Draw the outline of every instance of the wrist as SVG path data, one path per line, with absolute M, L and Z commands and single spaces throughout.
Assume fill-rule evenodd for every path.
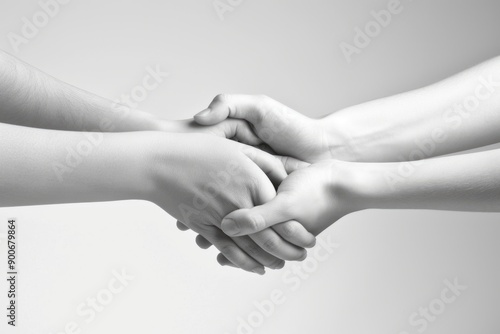
M 317 120 L 319 126 L 323 133 L 324 141 L 326 144 L 327 152 L 331 159 L 347 161 L 361 161 L 360 147 L 355 146 L 351 143 L 354 141 L 353 134 L 355 133 L 355 129 L 346 117 L 338 113 L 334 113 Z
M 157 154 L 159 143 L 158 139 L 160 132 L 152 131 L 136 131 L 131 132 L 107 134 L 103 142 L 107 146 L 101 151 L 102 157 L 95 157 L 102 161 L 104 172 L 99 174 L 101 179 L 100 183 L 104 187 L 103 192 L 111 192 L 110 196 L 118 200 L 123 199 L 149 200 L 153 189 L 155 180 L 152 170 Z
M 98 133 L 94 132 L 57 132 L 56 136 L 60 136 L 54 150 L 47 152 L 47 158 L 51 160 L 54 171 L 52 185 L 53 193 L 60 197 L 56 202 L 114 201 L 121 200 L 144 199 L 150 184 L 147 159 L 148 143 L 147 132 Z
M 181 145 L 186 142 L 182 134 L 171 133 L 156 131 L 151 131 L 147 132 L 141 132 L 144 136 L 142 147 L 142 151 L 139 155 L 142 161 L 140 168 L 142 177 L 141 179 L 140 198 L 158 205 L 168 212 L 173 209 L 164 207 L 165 203 L 173 203 L 177 201 L 175 191 L 165 193 L 165 189 L 171 189 L 183 182 L 183 178 L 187 161 L 186 148 Z
M 387 122 L 377 122 L 376 124 L 371 120 L 367 120 L 365 111 L 363 105 L 344 109 L 327 116 L 320 120 L 322 126 L 325 130 L 329 149 L 332 158 L 348 161 L 365 162 L 376 162 L 395 161 L 398 156 L 399 149 L 395 143 L 398 142 L 392 129 L 388 127 Z
M 359 185 L 362 181 L 358 180 L 362 176 L 359 171 L 355 169 L 356 163 L 338 160 L 329 160 L 325 162 L 328 169 L 328 177 L 326 186 L 333 201 L 333 203 L 338 203 L 340 208 L 341 207 L 345 208 L 345 214 L 364 209 L 364 205 L 359 200 Z
M 399 199 L 402 195 L 400 182 L 405 182 L 405 178 L 401 174 L 399 170 L 400 166 L 399 163 L 375 163 L 351 162 L 345 164 L 348 169 L 347 176 L 344 180 L 347 187 L 350 183 L 352 199 L 357 202 L 357 206 L 359 210 L 368 209 L 387 209 L 396 208 Z

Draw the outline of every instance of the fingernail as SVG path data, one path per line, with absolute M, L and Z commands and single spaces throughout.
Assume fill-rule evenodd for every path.
M 315 239 L 307 246 L 305 247 L 309 248 L 313 248 L 316 244 L 316 239 Z
M 210 108 L 208 108 L 196 114 L 195 117 L 203 117 L 207 116 L 210 112 Z
M 258 268 L 255 268 L 251 271 L 253 272 L 260 275 L 264 275 L 265 274 L 265 270 L 261 267 L 256 267 Z
M 240 232 L 240 231 L 236 223 L 233 219 L 227 218 L 221 223 L 223 232 L 230 236 L 234 236 L 238 233 Z
M 277 263 L 273 264 L 271 268 L 275 270 L 281 269 L 285 266 L 285 262 L 284 261 L 280 261 Z

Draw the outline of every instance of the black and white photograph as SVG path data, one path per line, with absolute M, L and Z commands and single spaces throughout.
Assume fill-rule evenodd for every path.
M 0 279 L 1 334 L 309 334 L 500 334 L 500 80 L 500 1 L 490 0 L 140 0 L 0 0 Z

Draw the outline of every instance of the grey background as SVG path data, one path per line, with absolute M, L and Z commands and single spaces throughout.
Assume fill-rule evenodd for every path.
M 72 321 L 78 323 L 82 333 L 126 333 L 149 332 L 188 333 L 237 333 L 238 317 L 247 319 L 256 309 L 253 303 L 270 297 L 271 291 L 279 289 L 287 299 L 253 332 L 258 333 L 420 333 L 407 319 L 439 296 L 446 279 L 456 279 L 468 288 L 426 327 L 425 333 L 497 333 L 500 329 L 498 318 L 500 297 L 498 259 L 499 214 L 411 211 L 365 211 L 344 218 L 324 233 L 340 245 L 294 292 L 284 280 L 296 264 L 288 264 L 285 269 L 259 277 L 216 265 L 215 250 L 203 251 L 194 246 L 194 234 L 177 232 L 173 219 L 150 203 L 123 202 L 0 209 L 0 220 L 16 216 L 20 223 L 20 333 L 60 333 Z M 170 72 L 169 78 L 140 104 L 140 108 L 170 119 L 187 118 L 206 107 L 214 95 L 222 92 L 265 93 L 305 114 L 316 117 L 347 106 L 426 85 L 499 54 L 500 1 L 458 1 L 402 0 L 403 10 L 349 65 L 338 47 L 342 41 L 352 43 L 355 26 L 362 27 L 371 20 L 370 11 L 387 8 L 388 1 L 298 1 L 294 0 L 244 1 L 220 20 L 210 0 L 188 1 L 120 1 L 74 0 L 60 8 L 60 12 L 16 54 L 6 38 L 9 32 L 20 33 L 22 16 L 30 17 L 41 8 L 37 1 L 1 1 L 0 48 L 71 84 L 114 100 L 140 83 L 149 65 Z M 76 313 L 77 306 L 106 287 L 114 271 L 124 268 L 136 278 L 90 323 Z M 5 223 L 0 224 L 0 248 L 5 255 Z M 5 291 L 3 279 L 0 288 Z

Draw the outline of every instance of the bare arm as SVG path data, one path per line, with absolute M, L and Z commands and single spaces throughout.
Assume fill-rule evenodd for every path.
M 191 119 L 174 121 L 162 119 L 150 114 L 104 98 L 78 88 L 59 80 L 20 60 L 0 50 L 0 123 L 19 125 L 37 128 L 72 131 L 115 132 L 140 131 L 150 131 L 155 130 L 165 132 L 188 133 L 203 133 L 236 139 L 249 144 L 257 144 L 258 140 L 250 129 L 247 122 L 239 120 L 231 120 L 225 123 L 207 127 L 200 126 Z
M 401 167 L 408 162 L 398 163 L 361 163 L 327 160 L 313 164 L 306 168 L 295 171 L 279 187 L 277 196 L 273 200 L 250 209 L 241 209 L 226 216 L 221 227 L 228 235 L 235 236 L 245 235 L 287 220 L 294 219 L 301 223 L 314 234 L 318 234 L 343 216 L 356 211 L 367 209 L 420 209 L 466 211 L 500 212 L 500 149 L 483 152 L 422 160 L 413 166 L 413 172 L 409 173 Z
M 132 110 L 126 106 L 118 104 L 63 82 L 0 50 L 0 122 L 4 123 L 57 130 L 113 132 L 148 130 L 157 130 L 159 120 L 147 113 L 136 110 Z
M 500 69 L 500 56 L 433 85 L 401 94 L 376 100 L 340 110 L 320 119 L 311 119 L 266 96 L 234 95 L 226 94 L 217 96 L 207 109 L 195 116 L 195 121 L 204 125 L 212 125 L 232 118 L 248 120 L 254 126 L 256 134 L 279 154 L 292 156 L 308 162 L 314 162 L 326 159 L 337 159 L 349 161 L 381 162 L 388 161 L 417 160 L 484 146 L 500 142 Z
M 397 95 L 368 102 L 339 111 L 321 120 L 333 137 L 337 128 L 344 135 L 352 160 L 363 161 L 391 161 L 416 160 L 443 155 L 480 147 L 500 142 L 500 79 L 500 56 L 442 81 L 426 87 Z M 332 145 L 332 154 L 336 152 L 335 145 Z
M 220 250 L 231 263 L 250 271 L 263 274 L 263 265 L 273 268 L 283 267 L 283 260 L 295 260 L 303 258 L 307 252 L 301 247 L 312 246 L 315 238 L 296 222 L 287 223 L 299 233 L 288 237 L 283 231 L 291 228 L 286 224 L 276 229 L 269 229 L 250 237 L 231 239 L 224 235 L 219 229 L 222 216 L 238 208 L 249 207 L 270 200 L 275 194 L 275 189 L 270 179 L 279 182 L 286 176 L 285 168 L 278 159 L 258 149 L 210 135 L 200 134 L 175 134 L 145 131 L 117 133 L 76 132 L 41 129 L 4 124 L 0 123 L 0 155 L 2 163 L 0 170 L 0 206 L 13 206 L 137 199 L 151 201 L 201 235 Z

